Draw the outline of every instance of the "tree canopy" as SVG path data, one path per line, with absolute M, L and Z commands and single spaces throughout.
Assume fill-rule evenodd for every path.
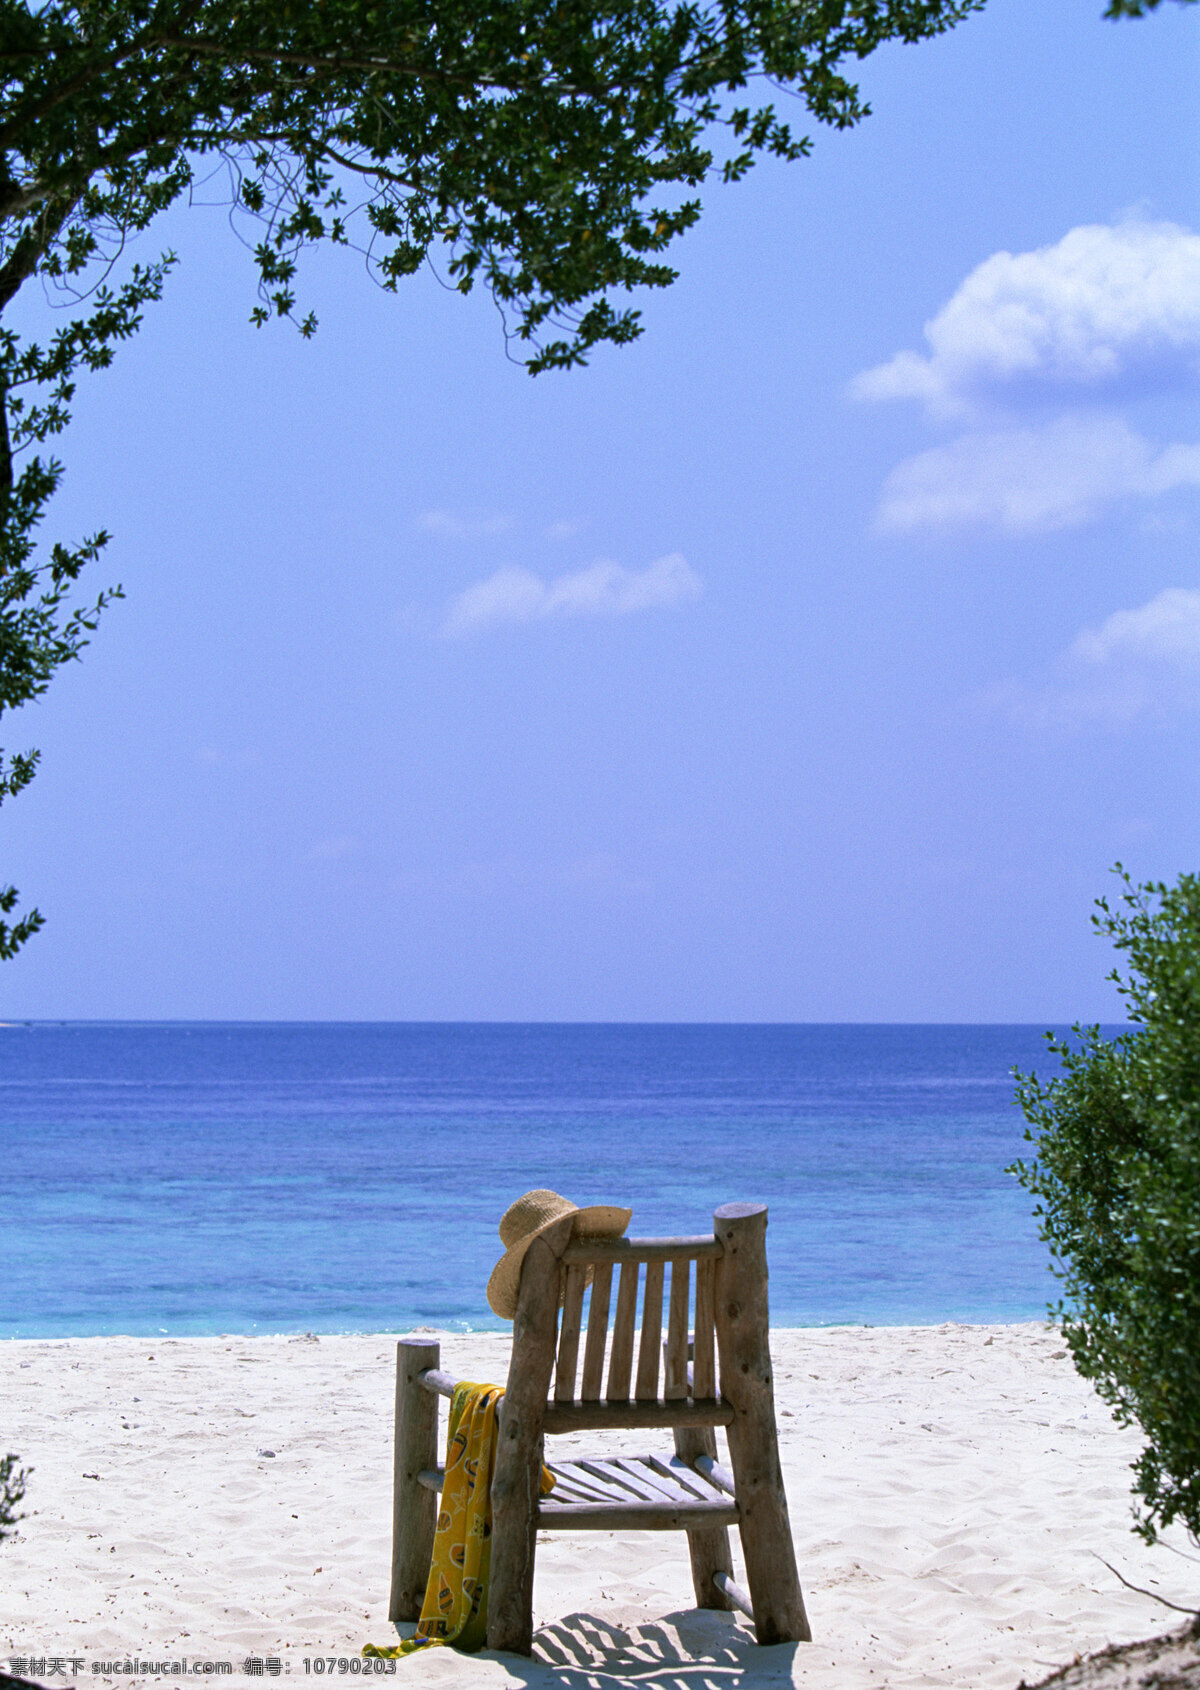
M 1109 0 L 1104 16 L 1110 19 L 1117 19 L 1123 17 L 1140 18 L 1157 9 L 1162 0 Z M 1183 4 L 1194 4 L 1197 0 L 1179 0 Z
M 1135 1029 L 1109 1041 L 1097 1027 L 1075 1028 L 1075 1046 L 1046 1035 L 1063 1072 L 1047 1081 L 1018 1074 L 1018 1100 L 1029 1123 L 1035 1158 L 1012 1169 L 1037 1200 L 1035 1211 L 1066 1295 L 1055 1308 L 1078 1371 L 1092 1381 L 1121 1424 L 1139 1424 L 1147 1442 L 1134 1467 L 1138 1531 L 1148 1540 L 1177 1519 L 1200 1540 L 1200 875 L 1183 874 L 1176 884 L 1135 885 L 1118 865 L 1124 888 L 1115 908 L 1101 898 L 1092 925 L 1126 956 L 1129 973 L 1111 972 Z
M 484 281 L 504 308 L 535 369 L 578 361 L 596 341 L 629 339 L 637 315 L 612 307 L 611 291 L 671 282 L 662 252 L 700 213 L 693 191 L 711 174 L 723 131 L 731 141 L 719 173 L 735 179 L 764 150 L 792 160 L 809 151 L 771 104 L 745 96 L 751 82 L 795 94 L 818 121 L 845 128 L 865 114 L 858 92 L 841 67 L 891 39 L 914 41 L 949 28 L 983 0 L 747 0 L 708 7 L 649 0 L 509 0 L 486 7 L 475 0 L 289 0 L 263 7 L 227 0 L 29 5 L 0 0 L 0 225 L 4 232 L 0 310 L 35 269 L 58 279 L 79 276 L 186 191 L 210 159 L 228 166 L 237 203 L 263 222 L 255 253 L 268 311 L 292 313 L 296 254 L 306 243 L 363 239 L 378 277 L 391 287 L 438 249 L 458 287 Z
M 738 180 L 762 153 L 796 161 L 811 149 L 774 102 L 838 129 L 855 124 L 868 109 L 848 71 L 885 41 L 915 42 L 951 28 L 984 0 L 404 0 L 0 0 L 0 714 L 39 694 L 58 665 L 77 656 L 109 594 L 82 608 L 67 603 L 74 582 L 108 536 L 39 551 L 33 541 L 62 466 L 35 454 L 65 426 L 78 373 L 103 367 L 161 293 L 173 260 L 170 252 L 133 261 L 126 249 L 168 207 L 217 174 L 250 239 L 258 287 L 252 318 L 290 317 L 306 336 L 316 325 L 298 302 L 298 263 L 305 249 L 321 242 L 358 247 L 385 289 L 431 262 L 463 293 L 483 285 L 501 309 L 510 346 L 533 373 L 583 362 L 600 342 L 627 343 L 641 331 L 630 290 L 668 286 L 676 277 L 666 251 L 700 216 L 699 192 L 711 179 Z M 23 341 L 3 320 L 20 288 L 37 279 L 67 314 L 44 341 Z M 0 759 L 0 801 L 29 781 L 37 754 Z M 41 919 L 33 912 L 10 928 L 0 921 L 0 956 L 9 956 Z M 1110 0 L 1110 15 L 1138 15 L 1159 0 Z M 11 913 L 16 894 L 0 891 L 0 913 Z
M 282 0 L 259 6 L 240 0 L 0 0 L 0 714 L 42 693 L 57 667 L 77 656 L 113 591 L 80 608 L 67 601 L 81 570 L 107 544 L 107 533 L 39 552 L 35 535 L 63 468 L 36 451 L 65 427 L 78 373 L 104 367 L 162 291 L 173 255 L 123 262 L 130 242 L 199 181 L 219 177 L 250 238 L 258 290 L 251 318 L 290 317 L 307 337 L 316 323 L 297 306 L 297 264 L 305 248 L 324 242 L 358 248 L 385 289 L 433 261 L 459 291 L 486 286 L 504 315 L 506 334 L 532 372 L 581 363 L 599 342 L 627 343 L 640 332 L 637 310 L 619 296 L 675 280 L 664 252 L 701 214 L 696 191 L 714 175 L 736 181 L 763 152 L 794 161 L 810 148 L 754 87 L 793 96 L 819 122 L 846 128 L 867 110 L 842 68 L 889 39 L 915 41 L 948 29 L 983 0 L 728 0 L 712 5 L 646 0 Z M 20 289 L 37 278 L 68 315 L 47 339 L 23 341 L 2 319 Z M 33 778 L 37 752 L 0 757 L 0 802 Z M 0 929 L 0 958 L 10 957 L 42 922 L 36 910 Z M 12 914 L 18 894 L 0 889 L 0 915 Z

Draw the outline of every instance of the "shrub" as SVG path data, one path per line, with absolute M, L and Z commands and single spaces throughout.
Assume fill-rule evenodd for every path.
M 25 1516 L 16 1513 L 16 1509 L 24 1496 L 28 1474 L 26 1470 L 17 1466 L 18 1458 L 15 1454 L 10 1453 L 0 1459 L 0 1543 L 15 1534 L 18 1521 Z
M 1134 1029 L 1110 1041 L 1096 1027 L 1074 1027 L 1075 1046 L 1046 1035 L 1063 1072 L 1045 1082 L 1017 1072 L 1017 1097 L 1036 1155 L 1011 1169 L 1036 1199 L 1035 1213 L 1065 1293 L 1050 1314 L 1060 1322 L 1076 1366 L 1112 1407 L 1118 1423 L 1139 1425 L 1147 1441 L 1134 1469 L 1135 1529 L 1148 1541 L 1177 1519 L 1200 1538 L 1200 876 L 1184 874 L 1174 886 L 1153 882 L 1137 886 L 1118 864 L 1123 890 L 1114 907 L 1100 898 L 1092 925 L 1127 956 L 1128 974 L 1112 971 Z

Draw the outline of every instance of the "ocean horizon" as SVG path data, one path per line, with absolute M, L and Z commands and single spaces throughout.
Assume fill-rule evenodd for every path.
M 706 1232 L 720 1203 L 766 1201 L 772 1323 L 781 1326 L 1036 1320 L 1057 1293 L 1026 1194 L 1004 1168 L 1028 1150 L 1013 1096 L 1012 1066 L 1053 1072 L 1039 1025 L 933 1024 L 34 1022 L 0 1024 L 0 1224 L 5 1262 L 0 1337 L 405 1331 L 418 1324 L 460 1330 L 502 1328 L 483 1298 L 503 1209 L 525 1189 L 546 1185 L 578 1201 L 632 1206 L 634 1234 Z

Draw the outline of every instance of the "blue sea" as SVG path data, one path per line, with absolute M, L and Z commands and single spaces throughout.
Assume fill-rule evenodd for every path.
M 1004 1167 L 1025 1150 L 1010 1069 L 1053 1071 L 1038 1026 L 31 1023 L 0 1028 L 0 1335 L 27 1337 L 108 1334 L 407 1330 L 418 1324 L 461 1329 L 498 1327 L 483 1298 L 503 1208 L 527 1187 L 548 1186 L 579 1202 L 620 1202 L 634 1208 L 633 1233 L 706 1232 L 714 1207 L 733 1199 L 768 1202 L 771 1314 L 776 1324 L 1008 1321 L 1038 1317 L 1056 1289 L 1023 1192 Z

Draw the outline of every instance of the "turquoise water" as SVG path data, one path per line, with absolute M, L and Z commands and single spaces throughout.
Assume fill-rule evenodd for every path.
M 713 1208 L 732 1199 L 768 1202 L 772 1320 L 792 1324 L 1013 1320 L 1037 1317 L 1054 1291 L 1023 1191 L 1002 1170 L 1023 1149 L 1021 1116 L 1012 1105 L 1012 1065 L 1047 1067 L 1039 1028 L 1019 1026 L 786 1026 L 282 1024 L 32 1024 L 0 1029 L 0 1336 L 361 1330 L 497 1326 L 483 1299 L 502 1209 L 526 1188 L 547 1185 L 577 1200 L 630 1204 L 636 1233 L 707 1231 Z

